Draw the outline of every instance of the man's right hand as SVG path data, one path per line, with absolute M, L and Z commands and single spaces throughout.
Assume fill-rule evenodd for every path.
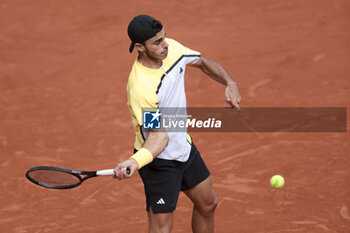
M 115 168 L 114 171 L 115 173 L 114 178 L 119 178 L 117 179 L 121 180 L 125 178 L 130 178 L 138 169 L 138 165 L 135 159 L 131 158 L 127 160 L 118 164 Z M 130 170 L 130 174 L 127 174 L 127 168 L 131 169 Z

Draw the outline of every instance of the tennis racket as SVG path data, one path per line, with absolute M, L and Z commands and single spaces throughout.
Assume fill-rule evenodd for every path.
M 35 184 L 46 188 L 53 189 L 67 189 L 74 188 L 80 185 L 84 181 L 89 178 L 99 176 L 114 175 L 114 169 L 110 169 L 95 171 L 80 171 L 67 169 L 58 167 L 46 166 L 40 166 L 36 167 L 29 168 L 26 174 L 26 178 Z M 126 168 L 127 174 L 130 174 L 130 169 Z

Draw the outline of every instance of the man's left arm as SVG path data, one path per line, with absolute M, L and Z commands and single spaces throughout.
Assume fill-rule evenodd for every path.
M 193 64 L 188 64 L 194 67 L 200 68 L 203 72 L 216 81 L 221 83 L 227 86 L 225 92 L 225 100 L 231 107 L 235 107 L 239 110 L 240 109 L 239 104 L 241 101 L 241 97 L 237 83 L 230 76 L 224 69 L 223 67 L 216 62 L 208 58 L 201 56 L 201 57 L 197 62 Z

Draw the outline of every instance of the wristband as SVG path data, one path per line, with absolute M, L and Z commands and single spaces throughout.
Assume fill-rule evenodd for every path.
M 139 169 L 148 164 L 152 162 L 153 160 L 153 156 L 149 150 L 145 148 L 141 148 L 140 150 L 130 157 L 131 158 L 135 159 L 138 165 L 138 169 Z

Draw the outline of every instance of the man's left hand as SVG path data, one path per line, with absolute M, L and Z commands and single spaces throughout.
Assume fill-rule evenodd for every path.
M 234 108 L 235 107 L 239 112 L 240 108 L 239 104 L 241 101 L 241 97 L 237 83 L 231 83 L 227 85 L 225 92 L 225 100 L 229 105 L 224 107 Z

